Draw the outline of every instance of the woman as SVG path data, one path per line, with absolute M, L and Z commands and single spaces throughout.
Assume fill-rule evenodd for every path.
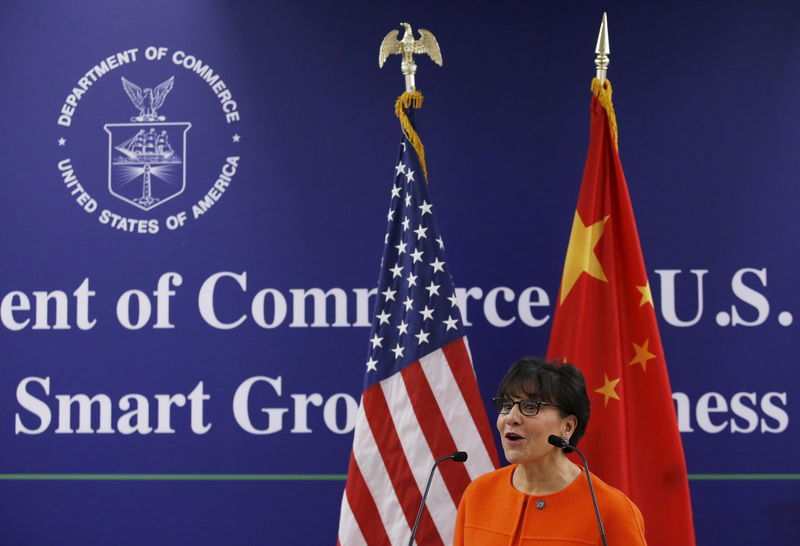
M 479 477 L 467 487 L 458 510 L 454 542 L 455 546 L 522 546 L 538 544 L 549 546 L 602 544 L 587 479 L 582 468 L 572 463 L 561 449 L 550 444 L 547 437 L 555 435 L 566 439 L 575 447 L 585 431 L 589 418 L 589 401 L 583 376 L 577 368 L 569 364 L 526 358 L 513 364 L 500 384 L 494 406 L 498 414 L 497 423 L 506 459 L 513 464 Z M 608 544 L 612 546 L 630 546 L 645 545 L 643 520 L 639 509 L 621 492 L 591 475 Z

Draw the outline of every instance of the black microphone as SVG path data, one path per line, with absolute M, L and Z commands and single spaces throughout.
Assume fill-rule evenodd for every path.
M 576 452 L 581 457 L 586 474 L 596 516 L 600 534 L 603 546 L 607 546 L 606 537 L 600 515 L 596 497 L 594 492 L 590 473 L 588 467 L 588 463 L 582 452 L 575 447 L 569 444 L 568 439 L 554 435 L 550 435 L 547 442 L 556 447 L 560 448 L 566 453 Z
M 449 456 L 453 461 L 458 462 L 465 462 L 468 458 L 468 454 L 465 452 L 461 451 L 458 451 Z
M 409 542 L 409 546 L 413 546 L 414 539 L 417 532 L 418 527 L 423 511 L 434 473 L 439 464 L 447 460 L 452 460 L 456 462 L 465 462 L 468 457 L 468 453 L 461 451 L 457 451 L 450 455 L 437 460 L 431 470 L 423 497 L 418 511 Z

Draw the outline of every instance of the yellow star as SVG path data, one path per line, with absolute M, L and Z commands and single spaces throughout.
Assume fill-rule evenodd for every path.
M 656 358 L 656 355 L 649 352 L 649 339 L 646 339 L 643 345 L 639 346 L 634 341 L 633 345 L 636 355 L 628 364 L 631 365 L 637 364 L 641 364 L 643 371 L 647 372 L 646 371 L 646 366 L 648 360 Z
M 589 226 L 585 225 L 576 210 L 573 222 L 562 279 L 560 303 L 564 301 L 578 279 L 584 272 L 601 281 L 607 282 L 602 266 L 594 252 L 594 248 L 603 234 L 605 224 L 611 216 L 609 216 Z
M 605 395 L 605 402 L 604 407 L 607 406 L 610 397 L 619 401 L 620 399 L 619 395 L 616 393 L 615 389 L 620 380 L 619 378 L 610 381 L 606 374 L 604 374 L 604 379 L 605 383 L 602 387 L 595 390 L 595 392 Z
M 649 303 L 654 307 L 653 299 L 649 283 L 649 281 L 643 286 L 636 286 L 636 288 L 642 295 L 640 303 L 640 307 L 647 303 Z

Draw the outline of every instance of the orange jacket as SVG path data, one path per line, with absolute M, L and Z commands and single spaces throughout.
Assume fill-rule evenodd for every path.
M 511 465 L 479 477 L 467 487 L 459 505 L 453 546 L 531 546 L 537 544 L 549 546 L 602 545 L 586 476 L 582 474 L 561 491 L 547 495 L 527 495 L 514 488 L 511 480 L 516 465 Z M 607 484 L 592 474 L 592 480 L 608 544 L 612 546 L 635 546 L 646 545 L 643 519 L 640 511 L 623 493 Z M 511 544 L 515 536 L 519 536 L 518 542 Z

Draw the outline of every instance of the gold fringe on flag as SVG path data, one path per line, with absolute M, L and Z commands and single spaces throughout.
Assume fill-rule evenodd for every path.
M 610 81 L 606 80 L 604 85 L 595 77 L 592 81 L 591 88 L 592 93 L 597 97 L 600 103 L 606 111 L 611 132 L 614 139 L 615 146 L 618 151 L 618 130 L 616 118 L 612 102 L 612 87 Z
M 399 119 L 405 136 L 415 149 L 427 183 L 428 178 L 424 154 L 424 147 L 421 140 L 415 130 L 405 110 L 411 108 L 418 109 L 422 107 L 423 97 L 419 90 L 412 93 L 406 92 L 399 96 L 395 104 L 395 114 Z

